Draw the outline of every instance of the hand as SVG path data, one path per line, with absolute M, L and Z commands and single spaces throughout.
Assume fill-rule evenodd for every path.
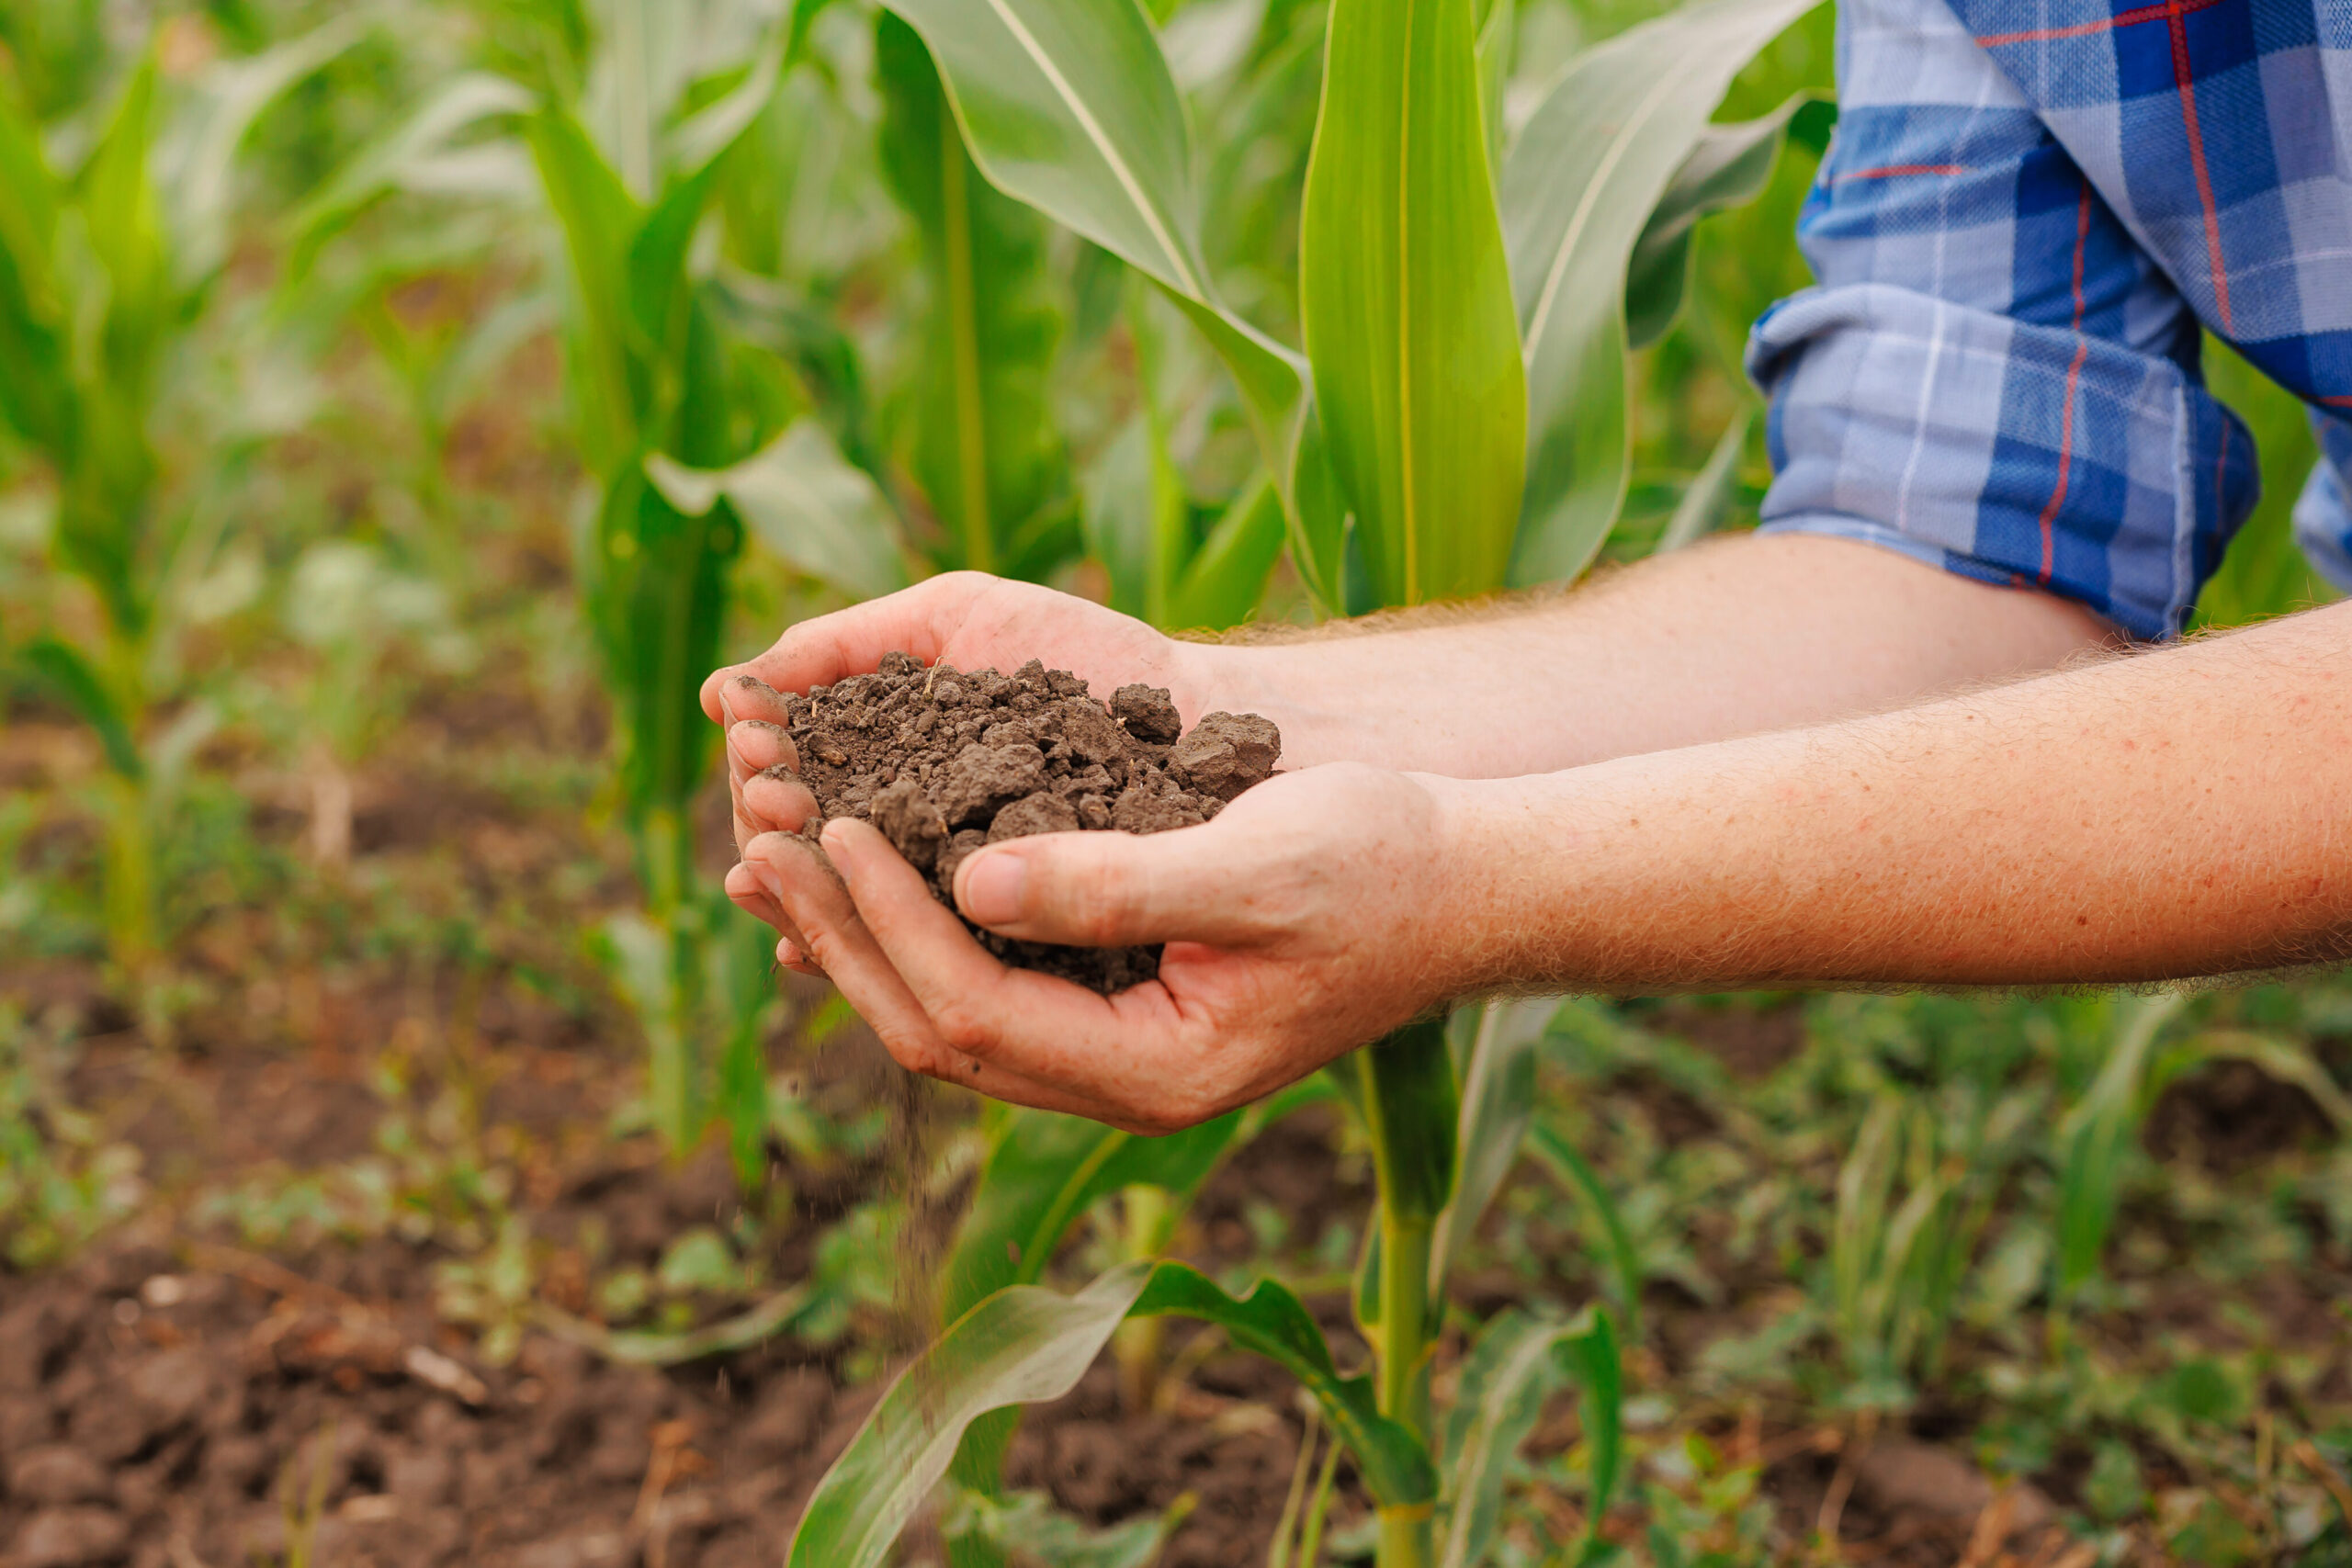
M 1105 701 L 1118 686 L 1139 682 L 1167 687 L 1188 723 L 1214 706 L 1204 645 L 1179 642 L 1130 617 L 1080 598 L 1039 586 L 963 570 L 934 577 L 907 590 L 793 626 L 764 655 L 714 673 L 702 686 L 702 705 L 714 722 L 727 722 L 721 696 L 741 676 L 753 676 L 775 689 L 799 692 L 876 670 L 884 654 L 902 650 L 928 663 L 944 659 L 959 669 L 998 668 L 1006 674 L 1032 657 L 1088 680 Z
M 1140 682 L 1167 687 L 1188 725 L 1227 702 L 1214 688 L 1208 646 L 1177 642 L 1140 622 L 1072 595 L 968 571 L 938 576 L 903 592 L 797 625 L 758 659 L 715 672 L 700 692 L 705 713 L 728 729 L 728 763 L 739 854 L 762 832 L 796 831 L 816 808 L 802 786 L 758 776 L 772 766 L 797 767 L 781 724 L 780 691 L 802 692 L 876 670 L 886 652 L 905 651 L 928 663 L 942 660 L 966 671 L 992 666 L 1007 673 L 1032 657 L 1085 678 L 1102 699 L 1124 684 Z M 792 936 L 784 912 L 763 903 L 755 887 L 745 907 Z M 796 956 L 786 964 L 805 971 L 808 966 Z
M 820 964 L 904 1066 L 1010 1100 L 1086 1116 L 1138 1133 L 1171 1133 L 1264 1096 L 1445 999 L 1469 946 L 1479 896 L 1446 852 L 1448 782 L 1345 763 L 1279 775 L 1242 795 L 1208 825 L 1144 838 L 1112 832 L 1055 834 L 1007 841 L 971 855 L 956 877 L 957 904 L 976 923 L 1012 938 L 1083 945 L 1166 944 L 1158 979 L 1108 998 L 1038 973 L 1006 968 L 981 948 L 875 829 L 853 818 L 827 824 L 821 859 L 803 838 L 775 831 L 752 840 L 728 886 L 744 907 L 773 906 L 795 952 Z

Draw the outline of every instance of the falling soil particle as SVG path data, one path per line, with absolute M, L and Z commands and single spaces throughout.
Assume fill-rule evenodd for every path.
M 967 672 L 893 652 L 876 672 L 784 698 L 798 773 L 820 808 L 806 830 L 813 838 L 827 818 L 851 817 L 870 820 L 930 882 L 934 897 L 953 908 L 955 874 L 964 860 L 986 844 L 1035 834 L 1085 830 L 1149 834 L 1201 824 L 1272 773 L 1281 750 L 1277 727 L 1259 716 L 1214 713 L 1186 733 L 1168 691 L 1142 685 L 1122 686 L 1106 705 L 1091 696 L 1086 681 L 1032 660 L 1007 677 L 991 669 Z M 972 928 L 984 945 L 1005 963 L 1068 978 L 1107 995 L 1156 976 L 1158 948 L 1082 949 L 1015 941 Z

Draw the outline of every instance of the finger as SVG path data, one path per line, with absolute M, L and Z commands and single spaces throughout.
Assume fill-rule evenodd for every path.
M 811 790 L 797 776 L 780 769 L 755 775 L 732 792 L 739 855 L 752 840 L 766 832 L 799 833 L 805 825 L 820 815 Z
M 1058 833 L 1008 840 L 973 853 L 957 868 L 955 887 L 958 908 L 975 923 L 1010 938 L 1069 945 L 1115 947 L 1185 941 L 1223 947 L 1244 946 L 1265 936 L 1273 923 L 1266 907 L 1260 852 L 1213 825 L 1141 837 L 1121 832 Z
M 705 711 L 716 721 L 723 721 L 718 688 L 727 681 L 750 675 L 776 689 L 800 692 L 877 669 L 884 654 L 902 650 L 927 663 L 936 660 L 944 644 L 949 610 L 994 580 L 971 573 L 948 573 L 891 595 L 796 624 L 767 651 L 746 663 L 716 672 L 705 684 L 702 695 Z
M 947 1045 L 1008 1074 L 1079 1096 L 1098 1108 L 1094 1118 L 1163 1132 L 1198 1121 L 1217 1092 L 1224 1064 L 1203 1057 L 1166 987 L 1152 982 L 1107 998 L 1067 981 L 1001 964 L 976 943 L 955 915 L 932 897 L 925 883 L 868 823 L 837 818 L 824 832 L 824 848 L 844 878 L 864 924 Z
M 707 679 L 702 691 L 705 711 L 725 728 L 731 730 L 741 724 L 762 724 L 783 729 L 792 719 L 790 699 L 755 675 L 722 670 Z
M 798 942 L 799 933 L 781 907 L 751 868 L 741 863 L 729 869 L 723 886 L 730 900 L 746 912 L 778 931 L 786 939 Z
M 725 740 L 731 781 L 739 784 L 774 767 L 798 768 L 798 756 L 787 731 L 781 723 L 762 719 L 742 719 L 729 725 Z
M 1012 1102 L 1108 1121 L 1107 1108 L 1082 1095 L 983 1062 L 944 1042 L 916 998 L 878 945 L 840 880 L 826 870 L 806 840 L 772 834 L 756 842 L 747 863 L 767 881 L 767 886 L 808 940 L 797 945 L 804 960 L 811 960 L 835 983 L 902 1066 Z M 986 958 L 965 934 L 965 944 L 985 962 Z M 1119 1122 L 1129 1130 L 1145 1130 L 1128 1122 Z

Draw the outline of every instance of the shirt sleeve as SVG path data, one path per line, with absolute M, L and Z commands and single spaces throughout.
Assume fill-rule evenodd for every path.
M 1773 307 L 1753 331 L 1747 367 L 1770 400 L 1769 439 L 1776 477 L 1761 511 L 1766 532 L 1815 532 L 1868 541 L 1984 581 L 2046 589 L 2086 604 L 2137 638 L 2175 636 L 2259 491 L 2252 436 L 2201 385 L 2197 318 L 2008 79 L 1939 0 L 1841 0 L 1838 9 L 1839 126 L 1799 224 L 1799 241 L 1819 285 Z

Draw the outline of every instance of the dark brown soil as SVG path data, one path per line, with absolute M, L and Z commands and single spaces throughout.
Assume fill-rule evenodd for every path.
M 485 1368 L 434 1321 L 428 1257 L 395 1240 L 325 1250 L 288 1266 L 180 1236 L 161 1247 L 122 1238 L 62 1272 L 0 1284 L 0 1559 L 15 1568 L 303 1561 L 345 1568 L 496 1564 L 517 1568 L 748 1568 L 778 1561 L 809 1493 L 868 1411 L 882 1384 L 843 1387 L 838 1371 L 784 1342 L 669 1371 L 611 1364 L 559 1339 L 533 1335 L 511 1367 Z M 1222 1353 L 1174 1392 L 1174 1410 L 1135 1416 L 1120 1410 L 1107 1363 L 1066 1401 L 1033 1411 L 1016 1445 L 1011 1477 L 1093 1522 L 1115 1521 L 1191 1493 L 1202 1502 L 1162 1559 L 1168 1568 L 1203 1568 L 1261 1556 L 1295 1461 L 1298 1430 L 1281 1373 L 1250 1359 Z
M 2248 1169 L 2285 1150 L 2321 1143 L 2334 1131 L 2328 1116 L 2302 1088 L 2273 1078 L 2251 1062 L 2233 1059 L 2214 1062 L 2166 1086 L 2145 1123 L 2144 1146 L 2158 1158 L 2198 1163 L 2223 1175 Z
M 438 1308 L 444 1247 L 385 1235 L 302 1243 L 265 1253 L 219 1225 L 159 1208 L 62 1268 L 28 1275 L 0 1268 L 0 1565 L 225 1568 L 300 1560 L 333 1568 L 726 1568 L 778 1562 L 809 1494 L 888 1382 L 888 1370 L 784 1336 L 671 1370 L 615 1364 L 551 1332 L 528 1330 L 512 1364 L 491 1365 Z M 1009 1476 L 1093 1524 L 1110 1524 L 1193 1495 L 1200 1503 L 1161 1556 L 1163 1568 L 1203 1568 L 1263 1559 L 1295 1462 L 1299 1427 L 1287 1377 L 1255 1358 L 1218 1349 L 1165 1385 L 1160 1409 L 1124 1409 L 1107 1359 L 1069 1398 L 1027 1414 Z M 578 1237 L 594 1228 L 616 1261 L 649 1266 L 679 1231 L 730 1214 L 741 1201 L 718 1148 L 673 1167 L 641 1139 L 616 1146 L 597 1141 L 522 1183 L 541 1261 L 533 1295 L 586 1312 Z M 192 1158 L 217 1179 L 243 1166 L 283 1180 L 263 1146 L 363 1145 L 390 1107 L 373 1089 L 232 1045 L 218 1060 L 163 1066 L 165 1107 L 139 1122 L 164 1166 Z M 596 1119 L 614 1065 L 514 1045 L 484 1061 L 487 1091 L 519 1128 L 548 1131 Z M 806 1278 L 818 1225 L 885 1177 L 871 1162 L 825 1174 L 783 1159 L 776 1177 L 811 1224 L 780 1221 L 762 1254 L 775 1280 Z M 1287 1127 L 1266 1149 L 1213 1179 L 1204 1203 L 1212 1213 L 1238 1213 L 1265 1159 L 1326 1177 L 1305 1209 L 1313 1224 L 1362 1208 L 1362 1193 L 1329 1181 L 1329 1137 Z M 870 1096 L 890 1069 L 863 1033 L 812 1064 L 846 1100 Z M 96 1051 L 82 1077 L 101 1089 L 130 1053 Z M 1197 1262 L 1228 1266 L 1252 1246 L 1221 1250 L 1209 1224 Z M 905 1326 L 868 1321 L 857 1339 L 907 1345 Z M 704 1314 L 723 1317 L 739 1303 L 712 1300 Z
M 812 838 L 825 818 L 847 816 L 871 820 L 931 883 L 936 897 L 953 908 L 954 874 L 966 857 L 988 843 L 1035 834 L 1080 830 L 1156 833 L 1204 823 L 1244 791 L 1272 775 L 1281 750 L 1277 727 L 1256 715 L 1210 714 L 1187 733 L 1167 690 L 1140 685 L 1122 686 L 1105 706 L 1080 678 L 1032 660 L 1007 677 L 991 669 L 967 672 L 892 652 L 876 672 L 784 698 L 801 779 L 815 795 L 822 818 L 808 826 Z M 1158 949 L 1080 949 L 1013 941 L 973 929 L 985 946 L 1009 964 L 1059 976 L 1108 995 L 1156 976 Z

